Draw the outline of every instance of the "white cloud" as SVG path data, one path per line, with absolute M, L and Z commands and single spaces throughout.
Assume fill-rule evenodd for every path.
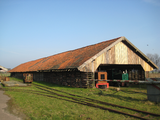
M 160 6 L 160 0 L 142 0 L 145 2 L 152 4 L 156 6 Z

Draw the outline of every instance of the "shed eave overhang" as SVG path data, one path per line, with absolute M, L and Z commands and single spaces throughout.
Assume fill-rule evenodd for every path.
M 142 52 L 134 45 L 125 37 L 123 36 L 121 37 L 116 41 L 109 46 L 108 46 L 104 49 L 92 57 L 86 61 L 81 65 L 78 67 L 78 70 L 80 70 L 89 63 L 93 61 L 98 57 L 104 52 L 110 49 L 117 44 L 117 43 L 126 41 L 129 45 L 135 49 L 136 51 L 137 52 L 142 55 L 145 59 L 145 61 L 151 65 L 154 69 L 158 69 L 158 66 L 155 64 Z

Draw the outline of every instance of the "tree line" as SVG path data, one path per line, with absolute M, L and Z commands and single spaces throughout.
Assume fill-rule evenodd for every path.
M 147 56 L 147 57 L 159 67 L 159 69 L 156 69 L 151 72 L 159 72 L 160 74 L 160 56 L 157 54 L 152 54 L 148 53 Z

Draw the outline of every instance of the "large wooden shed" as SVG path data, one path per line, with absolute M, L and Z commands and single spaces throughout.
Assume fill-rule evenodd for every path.
M 111 40 L 100 42 L 100 43 L 73 50 L 61 53 L 47 57 L 28 62 L 22 64 L 10 70 L 12 76 L 20 78 L 23 78 L 23 74 L 26 73 L 33 73 L 33 80 L 36 81 L 43 81 L 69 86 L 82 87 L 86 87 L 86 81 L 83 79 L 93 78 L 97 78 L 96 73 L 102 71 L 104 71 L 108 73 L 107 79 L 120 79 L 119 77 L 117 78 L 113 76 L 113 72 L 117 71 L 127 71 L 129 75 L 129 79 L 132 80 L 145 80 L 146 74 L 147 71 L 151 71 L 158 68 L 151 60 L 136 47 L 127 39 L 124 37 L 120 37 Z

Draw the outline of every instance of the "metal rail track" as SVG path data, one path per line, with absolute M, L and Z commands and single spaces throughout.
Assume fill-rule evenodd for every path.
M 60 92 L 65 93 L 72 96 L 81 97 L 78 99 L 83 99 L 83 98 L 88 100 L 86 101 L 89 101 L 99 103 L 104 105 L 108 105 L 116 107 L 123 108 L 134 111 L 139 112 L 146 114 L 149 114 L 155 116 L 160 116 L 160 114 L 157 114 L 149 112 L 136 109 L 127 107 L 114 104 L 105 102 L 98 100 L 93 99 L 78 95 L 73 94 L 63 91 L 52 88 L 51 88 L 44 86 L 34 84 L 36 87 L 37 85 L 37 88 L 50 92 L 56 94 L 52 91 L 47 91 L 50 90 L 54 90 Z M 66 97 L 69 97 L 67 96 L 63 95 Z M 49 90 L 46 90 L 47 88 Z M 76 100 L 78 100 L 77 97 Z M 45 87 L 46 89 L 44 89 Z M 70 98 L 72 98 L 71 96 Z
M 5 90 L 11 90 L 17 92 L 27 92 L 35 94 L 49 97 L 54 98 L 55 98 L 67 101 L 76 103 L 89 106 L 92 107 L 99 108 L 105 110 L 106 110 L 117 113 L 130 116 L 136 118 L 145 120 L 149 120 L 146 118 L 135 115 L 127 113 L 113 109 L 105 107 L 98 105 L 95 104 L 98 103 L 99 103 L 103 105 L 108 105 L 117 107 L 124 108 L 131 110 L 135 110 L 134 111 L 143 113 L 149 115 L 156 116 L 160 116 L 159 114 L 156 114 L 152 113 L 139 110 L 135 109 L 122 106 L 117 105 L 104 102 L 97 100 L 96 100 L 89 98 L 78 95 L 72 94 L 59 90 L 51 88 L 44 86 L 33 84 L 39 89 L 44 91 L 27 90 L 9 89 L 2 89 Z M 53 90 L 56 91 L 65 93 L 69 95 L 72 95 L 70 96 L 69 96 L 60 94 L 53 92 Z M 82 97 L 80 98 L 76 98 L 72 97 L 71 96 L 75 96 L 78 97 Z M 90 103 L 90 102 L 94 102 L 95 103 Z M 68 98 L 70 99 L 65 99 Z

